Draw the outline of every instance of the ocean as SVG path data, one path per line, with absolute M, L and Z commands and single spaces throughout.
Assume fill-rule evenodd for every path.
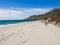
M 28 22 L 35 21 L 37 20 L 0 20 L 0 27 L 2 27 L 10 25 L 18 24 Z

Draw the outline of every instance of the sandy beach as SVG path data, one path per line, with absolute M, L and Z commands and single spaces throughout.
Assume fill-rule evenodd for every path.
M 60 28 L 55 26 L 51 24 L 48 24 L 47 26 L 43 23 L 39 21 L 35 21 L 37 22 L 29 22 L 21 24 L 13 25 L 12 26 L 0 27 L 0 45 L 60 45 Z

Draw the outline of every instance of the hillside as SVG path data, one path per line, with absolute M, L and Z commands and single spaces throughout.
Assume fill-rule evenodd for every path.
M 49 18 L 51 18 L 53 19 L 49 22 L 53 22 L 51 23 L 56 22 L 53 24 L 58 25 L 60 26 L 60 8 L 56 8 L 44 14 L 38 15 L 34 15 L 27 18 L 27 20 L 41 20 L 41 19 L 45 20 Z
M 50 17 L 53 18 L 60 18 L 60 8 L 56 8 L 52 10 L 51 11 L 44 14 L 38 15 L 34 15 L 27 18 L 27 20 L 35 20 L 46 19 Z

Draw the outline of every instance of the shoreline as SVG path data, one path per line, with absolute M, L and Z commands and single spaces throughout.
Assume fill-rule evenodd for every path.
M 20 23 L 8 24 L 0 25 L 0 28 L 3 27 L 11 26 L 18 25 L 31 22 L 37 22 L 35 21 L 31 21 L 27 22 L 20 22 Z

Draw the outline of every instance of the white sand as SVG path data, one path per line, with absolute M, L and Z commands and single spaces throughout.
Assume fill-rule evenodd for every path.
M 60 28 L 53 26 L 55 25 L 50 24 L 47 26 L 44 25 L 44 23 L 42 23 L 38 21 L 39 22 L 30 22 L 22 24 L 17 25 L 19 24 L 11 26 L 3 27 L 0 28 L 0 45 L 60 45 Z

